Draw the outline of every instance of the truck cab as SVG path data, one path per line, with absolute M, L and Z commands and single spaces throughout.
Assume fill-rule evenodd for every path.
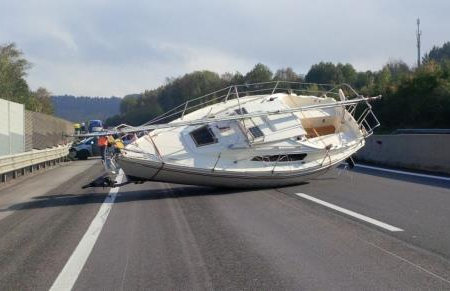
M 91 120 L 90 119 L 88 128 L 89 132 L 99 132 L 103 130 L 102 120 Z

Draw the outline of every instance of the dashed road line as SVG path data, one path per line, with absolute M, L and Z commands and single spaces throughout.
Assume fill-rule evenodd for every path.
M 395 232 L 403 231 L 403 229 L 396 227 L 380 221 L 361 214 L 355 212 L 341 207 L 327 202 L 303 193 L 294 193 L 298 196 L 308 200 L 319 204 L 340 212 L 345 214 L 356 218 L 372 224 L 382 228 L 390 231 Z

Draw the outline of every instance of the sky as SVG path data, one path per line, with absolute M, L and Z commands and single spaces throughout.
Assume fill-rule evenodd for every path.
M 306 74 L 311 65 L 323 61 L 350 63 L 358 70 L 378 70 L 389 61 L 402 60 L 411 66 L 416 64 L 416 19 L 420 16 L 422 35 L 422 52 L 428 51 L 435 45 L 441 45 L 450 39 L 450 1 L 446 0 L 372 0 L 344 0 L 340 1 L 324 0 L 307 1 L 299 0 L 184 0 L 131 0 L 125 1 L 96 0 L 0 0 L 0 44 L 16 43 L 33 66 L 28 72 L 27 80 L 33 91 L 42 85 L 55 95 L 120 96 L 155 88 L 163 84 L 167 77 L 175 77 L 197 70 L 210 70 L 220 73 L 240 71 L 243 75 L 259 62 L 267 65 L 274 71 L 280 68 L 291 67 L 298 73 Z

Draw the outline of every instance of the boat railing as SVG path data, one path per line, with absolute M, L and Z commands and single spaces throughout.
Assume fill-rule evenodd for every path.
M 350 85 L 346 84 L 339 85 L 333 84 L 323 84 L 286 81 L 272 81 L 268 82 L 264 82 L 251 84 L 233 85 L 196 98 L 189 98 L 181 104 L 156 117 L 141 126 L 160 123 L 165 123 L 178 118 L 183 119 L 185 115 L 200 108 L 217 103 L 226 103 L 232 100 L 237 100 L 239 110 L 241 107 L 241 97 L 255 96 L 259 95 L 262 98 L 269 95 L 279 93 L 294 93 L 302 95 L 311 95 L 321 97 L 332 97 L 339 100 L 339 89 L 344 90 L 349 100 L 360 96 Z
M 368 107 L 365 108 L 358 118 L 359 119 L 356 119 L 359 126 L 363 133 L 364 137 L 367 137 L 373 134 L 375 128 L 381 125 L 378 119 L 374 113 L 370 105 L 368 103 Z
M 188 100 L 141 126 L 126 128 L 119 131 L 121 133 L 129 133 L 143 131 L 150 131 L 155 129 L 189 125 L 199 125 L 214 122 L 236 120 L 242 120 L 238 123 L 246 127 L 244 120 L 259 116 L 290 113 L 301 111 L 313 110 L 331 108 L 343 108 L 343 119 L 345 116 L 344 112 L 348 111 L 358 123 L 364 136 L 372 135 L 373 131 L 379 124 L 378 120 L 374 114 L 369 101 L 378 99 L 382 96 L 369 97 L 365 97 L 359 94 L 348 84 L 335 85 L 330 84 L 303 83 L 283 81 L 269 82 L 262 83 L 230 86 L 200 97 Z M 263 112 L 247 112 L 243 106 L 248 99 L 242 102 L 241 98 L 251 96 L 258 99 L 281 92 L 320 97 L 332 97 L 338 101 L 335 102 L 309 105 L 293 108 Z M 211 107 L 209 112 L 203 112 L 202 116 L 197 116 L 193 119 L 183 120 L 186 114 L 203 107 L 221 102 L 225 103 L 236 98 L 236 113 L 226 116 L 215 116 L 216 112 L 212 113 L 213 107 Z M 252 137 L 247 128 L 242 128 L 248 139 L 249 144 L 255 141 Z

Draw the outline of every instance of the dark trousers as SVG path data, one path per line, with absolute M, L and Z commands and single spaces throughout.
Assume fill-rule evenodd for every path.
M 106 146 L 100 146 L 101 159 L 104 160 L 105 160 L 105 156 Z

